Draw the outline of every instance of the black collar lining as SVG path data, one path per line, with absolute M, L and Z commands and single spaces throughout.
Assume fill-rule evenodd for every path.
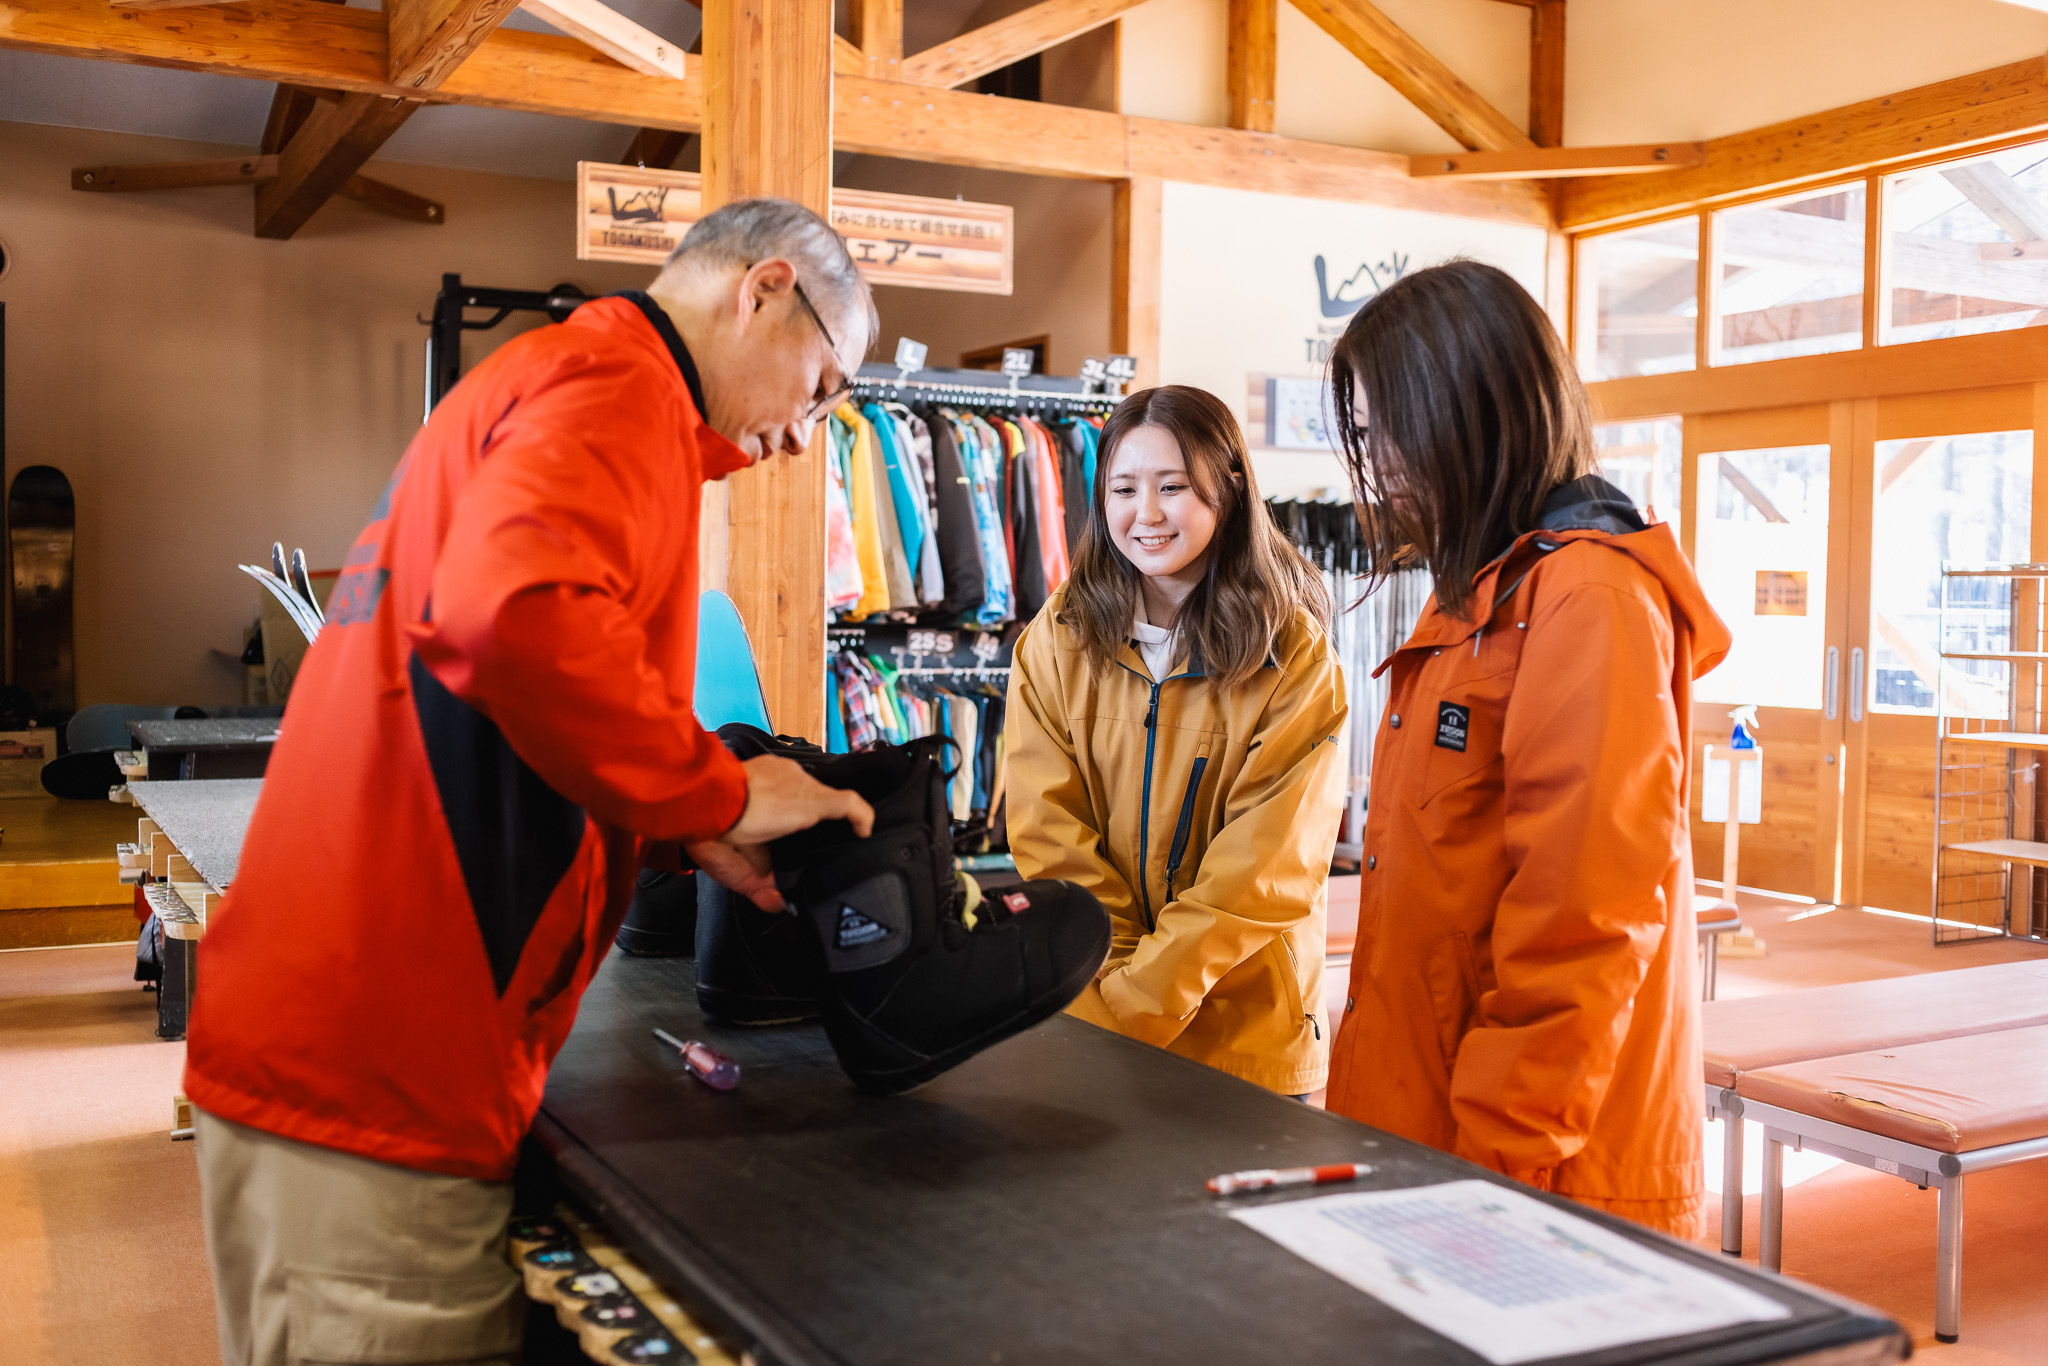
M 662 339 L 685 381 L 700 419 L 706 416 L 706 404 L 700 377 L 691 355 L 665 310 L 643 290 L 625 290 L 613 296 L 627 300 L 639 308 Z

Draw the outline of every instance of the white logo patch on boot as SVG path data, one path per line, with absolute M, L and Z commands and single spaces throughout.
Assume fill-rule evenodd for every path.
M 890 928 L 857 911 L 851 906 L 841 906 L 836 937 L 837 946 L 842 949 L 852 949 L 875 943 L 892 933 Z

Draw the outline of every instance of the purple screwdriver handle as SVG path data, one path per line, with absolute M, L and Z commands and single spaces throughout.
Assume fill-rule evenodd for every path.
M 740 1079 L 740 1066 L 700 1040 L 681 1040 L 658 1028 L 652 1032 L 660 1040 L 677 1049 L 687 1071 L 704 1084 L 720 1091 L 728 1091 L 736 1087 Z

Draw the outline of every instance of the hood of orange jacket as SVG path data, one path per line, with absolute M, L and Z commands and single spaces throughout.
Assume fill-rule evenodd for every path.
M 1730 639 L 1667 525 L 1645 526 L 1620 492 L 1592 478 L 1557 491 L 1538 530 L 1519 538 L 1478 576 L 1471 619 L 1449 618 L 1430 601 L 1409 641 L 1386 662 L 1390 698 L 1375 741 L 1357 943 L 1345 1012 L 1333 1053 L 1329 1108 L 1676 1234 L 1690 1233 L 1701 1202 L 1698 1015 L 1688 803 L 1692 680 L 1724 657 Z

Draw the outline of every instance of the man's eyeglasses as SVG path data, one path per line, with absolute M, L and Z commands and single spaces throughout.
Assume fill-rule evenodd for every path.
M 820 420 L 836 408 L 853 389 L 852 376 L 845 376 L 838 387 L 816 399 L 808 414 L 812 421 Z M 839 355 L 836 340 L 809 299 L 800 282 L 793 282 L 795 296 L 826 342 L 836 362 Z

